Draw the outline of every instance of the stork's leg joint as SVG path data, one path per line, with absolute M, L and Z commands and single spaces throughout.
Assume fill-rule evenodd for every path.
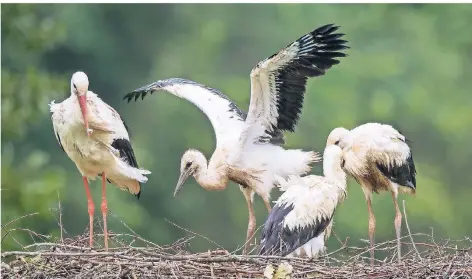
M 92 200 L 88 200 L 88 212 L 90 216 L 93 216 L 94 214 L 95 208 L 94 204 Z
M 108 211 L 107 201 L 104 197 L 103 199 L 102 197 L 101 208 L 102 213 L 106 214 Z

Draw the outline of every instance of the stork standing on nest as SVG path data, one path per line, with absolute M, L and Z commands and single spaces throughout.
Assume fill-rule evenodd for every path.
M 311 258 L 317 256 L 325 250 L 325 242 L 330 235 L 334 213 L 338 203 L 344 200 L 346 196 L 346 174 L 343 169 L 344 160 L 341 148 L 335 145 L 331 138 L 328 138 L 323 157 L 323 168 L 324 176 L 309 175 L 304 177 L 290 176 L 288 180 L 278 178 L 279 188 L 285 192 L 279 198 L 266 220 L 262 230 L 259 251 L 259 255 L 270 255 L 306 257 Z
M 375 123 L 367 123 L 355 128 L 350 131 L 344 128 L 337 128 L 332 131 L 330 135 L 335 141 L 345 152 L 345 169 L 361 186 L 367 202 L 369 217 L 369 235 L 371 248 L 370 252 L 372 265 L 374 258 L 374 247 L 375 217 L 372 208 L 371 200 L 372 196 L 372 192 L 389 191 L 391 192 L 396 213 L 394 222 L 397 240 L 397 254 L 399 262 L 401 257 L 401 245 L 400 240 L 402 215 L 400 211 L 397 199 L 399 192 L 413 194 L 416 192 L 416 170 L 411 150 L 408 144 L 408 139 L 390 125 Z
M 339 39 L 345 34 L 335 33 L 338 27 L 330 24 L 321 27 L 303 36 L 277 53 L 260 62 L 251 70 L 251 97 L 248 115 L 244 113 L 236 104 L 218 90 L 184 79 L 174 78 L 158 81 L 133 91 L 124 97 L 129 100 L 143 98 L 149 93 L 162 90 L 191 102 L 207 115 L 214 129 L 216 136 L 216 148 L 209 162 L 202 153 L 196 150 L 187 150 L 182 157 L 180 169 L 181 173 L 175 191 L 176 195 L 189 176 L 193 175 L 199 184 L 207 190 L 224 190 L 230 180 L 239 184 L 247 202 L 249 213 L 249 220 L 246 245 L 255 231 L 256 221 L 253 209 L 253 197 L 255 191 L 264 200 L 266 207 L 270 212 L 269 196 L 274 180 L 273 173 L 283 177 L 290 175 L 301 175 L 310 171 L 312 164 L 320 159 L 316 152 L 305 152 L 301 150 L 287 150 L 282 147 L 284 143 L 283 131 L 293 132 L 298 121 L 302 108 L 307 78 L 324 75 L 329 68 L 339 63 L 336 58 L 346 56 L 340 51 L 348 48 L 344 45 L 347 41 Z
M 75 72 L 71 80 L 71 96 L 62 102 L 57 104 L 52 101 L 50 105 L 51 117 L 55 134 L 59 144 L 69 157 L 76 165 L 82 175 L 88 202 L 88 211 L 90 219 L 90 248 L 93 243 L 93 224 L 94 206 L 87 179 L 94 179 L 100 175 L 102 179 L 102 197 L 101 210 L 103 215 L 105 248 L 108 249 L 107 217 L 106 180 L 122 189 L 136 195 L 139 199 L 141 191 L 141 184 L 147 181 L 146 175 L 152 173 L 146 170 L 139 169 L 130 141 L 126 125 L 115 110 L 104 102 L 94 93 L 88 90 L 89 83 L 87 75 L 82 72 Z

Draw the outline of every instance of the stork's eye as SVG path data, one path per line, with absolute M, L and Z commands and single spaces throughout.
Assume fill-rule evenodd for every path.
M 340 141 L 341 140 L 339 140 L 335 142 L 335 145 L 338 145 Z
M 191 165 L 192 163 L 191 162 L 187 162 L 185 166 L 185 169 L 188 169 Z
M 341 168 L 344 168 L 345 164 L 345 160 L 343 158 L 341 161 Z

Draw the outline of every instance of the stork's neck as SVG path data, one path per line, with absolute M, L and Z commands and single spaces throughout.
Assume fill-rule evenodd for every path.
M 227 172 L 225 167 L 217 167 L 219 168 L 208 167 L 208 163 L 200 163 L 196 172 L 194 176 L 199 185 L 206 190 L 212 191 L 216 191 L 223 190 L 227 187 L 229 181 L 228 180 Z
M 344 170 L 342 169 L 341 164 L 341 158 L 338 156 L 334 157 L 328 156 L 324 156 L 323 160 L 323 170 L 324 176 L 334 182 L 340 189 L 344 191 L 346 188 L 346 174 Z

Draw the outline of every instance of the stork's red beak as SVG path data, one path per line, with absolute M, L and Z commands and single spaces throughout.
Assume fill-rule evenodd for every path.
M 87 107 L 86 94 L 85 94 L 78 96 L 78 98 L 80 107 L 84 120 L 85 127 L 87 135 L 88 136 L 90 137 L 91 133 L 91 131 L 89 128 L 87 114 Z

